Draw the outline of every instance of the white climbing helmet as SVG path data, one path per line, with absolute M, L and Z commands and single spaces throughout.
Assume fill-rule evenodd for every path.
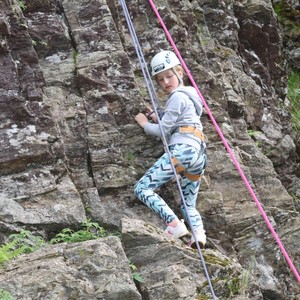
M 177 56 L 173 52 L 169 51 L 161 51 L 155 55 L 151 61 L 151 73 L 153 77 L 159 73 L 172 68 L 180 64 L 180 62 Z

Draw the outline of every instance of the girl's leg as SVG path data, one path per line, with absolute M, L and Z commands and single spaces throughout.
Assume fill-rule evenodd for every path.
M 200 214 L 196 208 L 196 204 L 198 192 L 200 185 L 200 181 L 196 182 L 191 181 L 184 177 L 182 177 L 181 184 L 182 189 L 185 200 L 186 205 L 187 207 L 187 211 L 183 203 L 181 203 L 181 210 L 187 223 L 188 223 L 188 219 L 187 215 L 189 215 L 191 223 L 194 229 L 203 229 L 203 222 Z
M 189 215 L 191 223 L 194 229 L 203 229 L 203 222 L 201 216 L 196 208 L 196 204 L 198 192 L 200 187 L 201 181 L 191 181 L 184 176 L 181 176 L 181 186 L 187 209 L 187 211 L 183 203 L 181 203 L 181 209 L 185 219 L 188 223 L 188 219 L 187 215 Z M 173 151 L 173 153 L 186 169 L 189 173 L 194 174 L 203 174 L 205 170 L 206 162 L 207 159 L 205 151 L 205 146 L 199 151 L 193 147 L 186 145 L 176 145 Z
M 175 219 L 177 219 L 177 217 L 173 211 L 166 203 L 154 190 L 170 180 L 174 176 L 168 155 L 166 152 L 145 174 L 136 184 L 135 187 L 134 192 L 137 198 L 154 211 L 159 214 L 162 220 L 167 224 L 168 224 Z

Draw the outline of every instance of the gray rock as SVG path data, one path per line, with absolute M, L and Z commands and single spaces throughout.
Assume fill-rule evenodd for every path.
M 209 296 L 209 289 L 195 253 L 179 242 L 163 236 L 163 223 L 151 210 L 134 198 L 133 185 L 164 151 L 160 141 L 145 135 L 134 121 L 134 115 L 149 105 L 149 98 L 119 2 L 115 1 L 26 1 L 26 8 L 21 9 L 19 1 L 13 0 L 0 3 L 0 201 L 1 242 L 5 242 L 9 234 L 28 227 L 49 237 L 64 227 L 76 228 L 88 217 L 106 227 L 123 230 L 124 248 L 127 255 L 131 257 L 146 281 L 138 285 L 143 299 L 195 299 L 199 294 Z M 286 96 L 286 72 L 281 33 L 270 1 L 181 1 L 169 0 L 157 5 L 178 47 L 206 100 L 210 109 L 275 229 L 299 271 L 299 181 L 297 144 L 291 131 Z M 296 282 L 239 174 L 232 162 L 205 111 L 202 120 L 208 141 L 208 165 L 196 206 L 202 214 L 208 238 L 208 248 L 204 251 L 218 299 L 298 299 L 300 291 Z M 157 50 L 171 48 L 149 5 L 140 1 L 131 1 L 129 9 L 147 62 Z M 170 182 L 158 191 L 171 207 L 180 215 L 180 199 L 175 182 Z M 79 289 L 72 275 L 63 278 L 63 284 L 75 289 L 75 298 L 82 297 L 79 290 L 98 291 L 89 283 Z M 114 288 L 115 292 L 128 290 L 131 296 L 140 298 L 130 280 L 128 285 L 122 280 Z M 114 268 L 106 284 L 112 300 L 118 297 L 112 290 L 112 281 L 119 276 Z M 72 293 L 61 287 L 60 282 L 50 284 L 57 293 Z M 41 250 L 38 255 L 40 263 L 47 265 L 47 256 Z M 20 276 L 18 291 L 27 284 Z M 104 289 L 99 289 L 99 297 L 106 298 Z M 30 281 L 31 290 L 40 287 Z M 35 299 L 45 299 L 38 292 Z M 106 245 L 98 249 L 105 253 Z M 4 269 L 1 275 L 7 280 Z
M 16 299 L 54 299 L 60 300 L 75 299 L 126 299 L 131 300 L 142 299 L 134 284 L 128 262 L 123 250 L 120 240 L 116 237 L 108 237 L 103 239 L 71 244 L 60 244 L 43 248 L 36 252 L 31 254 L 21 256 L 17 259 L 6 266 L 5 270 L 0 270 L 1 288 L 9 292 Z

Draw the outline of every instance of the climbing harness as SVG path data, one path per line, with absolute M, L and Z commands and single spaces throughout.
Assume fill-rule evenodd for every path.
M 167 153 L 171 162 L 172 162 L 172 155 L 169 150 L 166 138 L 160 120 L 158 112 L 159 106 L 158 110 L 156 107 L 156 103 L 159 103 L 151 77 L 145 60 L 137 37 L 135 31 L 134 27 L 130 18 L 129 14 L 125 0 L 120 0 L 123 11 L 131 36 L 133 45 L 135 49 L 142 71 L 145 81 L 146 86 L 157 118 L 158 125 L 162 134 L 162 141 L 165 147 Z M 198 251 L 205 274 L 213 299 L 217 299 L 216 298 L 208 272 L 205 261 L 202 254 L 195 232 L 192 226 L 190 226 L 194 238 L 196 242 L 197 251 Z M 175 176 L 175 178 L 185 210 L 188 211 L 188 208 L 183 194 L 178 176 Z M 187 212 L 187 217 L 189 225 L 191 225 L 190 215 Z M 175 166 L 171 163 L 171 166 L 174 174 L 176 174 Z
M 197 92 L 213 124 L 225 147 L 238 171 L 244 183 L 256 204 L 269 229 L 277 243 L 288 264 L 290 267 L 299 283 L 300 283 L 300 276 L 297 270 L 285 249 L 282 243 L 274 229 L 263 208 L 255 193 L 252 188 L 245 175 L 239 163 L 235 157 L 230 147 L 217 123 L 205 100 L 193 78 L 190 72 L 181 56 L 179 51 L 171 36 L 160 15 L 153 1 L 152 0 L 148 0 L 167 37 L 181 63 L 181 64 L 190 80 L 191 84 L 193 85 Z
M 180 132 L 178 133 L 192 134 L 199 138 L 201 141 L 205 141 L 205 136 L 202 131 L 196 128 L 197 127 L 189 126 L 182 126 L 177 128 L 171 133 Z
M 188 173 L 184 167 L 178 160 L 176 157 L 172 156 L 172 162 L 175 168 L 177 174 L 185 176 L 187 178 L 192 181 L 199 181 L 201 178 L 201 174 L 192 174 Z M 177 132 L 185 134 L 192 134 L 199 138 L 201 141 L 205 141 L 205 137 L 202 131 L 192 126 L 182 126 L 177 128 L 171 133 L 175 133 Z
M 176 172 L 178 175 L 182 175 L 189 179 L 189 180 L 194 181 L 199 181 L 201 178 L 201 174 L 192 174 L 188 173 L 181 163 L 179 162 L 177 158 L 173 156 L 172 158 L 172 162 L 175 168 Z

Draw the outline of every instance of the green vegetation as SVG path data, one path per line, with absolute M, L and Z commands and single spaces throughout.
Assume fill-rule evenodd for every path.
M 22 230 L 19 234 L 13 234 L 9 236 L 8 242 L 0 247 L 0 264 L 1 264 L 20 255 L 20 254 L 33 252 L 37 250 L 42 247 L 42 246 L 45 242 L 44 241 L 41 237 L 34 236 L 31 232 L 26 230 Z
M 294 49 L 299 47 L 300 24 L 297 20 L 300 16 L 299 10 L 297 10 L 285 0 L 282 1 L 274 1 L 273 4 L 274 10 L 282 27 L 282 29 L 290 45 L 293 45 Z M 288 71 L 288 96 L 290 103 L 290 111 L 292 118 L 292 126 L 296 133 L 296 138 L 299 142 L 300 138 L 300 75 L 299 71 L 294 70 L 290 68 Z
M 126 160 L 129 161 L 133 161 L 136 157 L 135 153 L 131 152 L 127 152 L 125 155 Z
M 35 251 L 41 248 L 46 243 L 42 237 L 37 236 L 33 235 L 30 231 L 23 230 L 19 233 L 10 235 L 7 243 L 6 243 L 0 247 L 0 264 L 10 260 L 22 254 L 26 253 L 30 253 Z M 53 244 L 65 242 L 70 243 L 77 242 L 81 242 L 89 240 L 101 238 L 107 236 L 107 233 L 104 228 L 100 227 L 98 223 L 92 222 L 89 219 L 82 223 L 83 230 L 75 231 L 69 228 L 65 228 L 52 239 L 50 240 L 50 244 Z
M 129 264 L 132 274 L 134 280 L 138 282 L 144 282 L 144 278 L 137 272 L 135 271 L 137 271 L 137 267 L 130 261 L 132 260 L 129 260 Z
M 198 295 L 197 298 L 197 300 L 208 300 L 211 298 L 206 297 L 208 296 Z
M 222 287 L 224 295 L 225 295 L 225 293 L 229 300 L 235 296 L 240 295 L 242 296 L 245 295 L 249 285 L 250 268 L 252 268 L 251 264 L 247 270 L 243 270 L 241 274 L 234 276 L 231 274 L 227 277 L 223 278 L 219 277 L 215 277 L 217 278 L 211 280 L 211 283 L 213 287 L 217 287 L 217 283 L 219 289 L 222 285 Z M 201 288 L 203 287 L 197 287 L 197 300 L 203 300 L 210 299 L 205 295 L 201 294 Z M 208 282 L 206 281 L 203 285 L 204 288 L 204 286 L 208 286 Z
M 13 300 L 13 298 L 10 293 L 0 288 L 0 300 Z
M 256 131 L 251 129 L 247 129 L 249 130 L 247 131 L 249 135 L 249 136 L 255 140 L 258 138 L 261 133 L 260 131 Z M 256 141 L 255 143 L 258 148 L 262 148 L 260 147 L 262 146 L 260 141 Z
M 234 277 L 234 278 L 227 281 L 226 284 L 228 288 L 230 293 L 230 297 L 236 295 L 238 295 L 240 291 L 240 284 L 239 279 L 238 277 Z
M 254 267 L 252 265 L 251 263 L 248 269 L 243 271 L 241 275 L 240 286 L 240 293 L 244 294 L 247 289 L 248 289 L 249 283 L 250 269 Z
M 39 41 L 37 41 L 33 39 L 32 40 L 32 44 L 35 48 L 38 44 L 39 45 L 46 47 L 47 47 L 48 43 L 47 42 L 43 40 Z
M 261 134 L 261 132 L 259 131 L 257 131 L 250 129 L 249 128 L 248 133 L 250 137 L 255 137 Z
M 17 234 L 11 234 L 8 239 L 8 242 L 0 247 L 0 265 L 8 261 L 13 259 L 22 254 L 29 253 L 33 252 L 41 248 L 46 243 L 42 237 L 33 235 L 30 231 L 25 230 L 21 230 L 21 232 Z M 75 242 L 80 242 L 93 239 L 97 239 L 103 237 L 107 235 L 105 230 L 96 223 L 86 220 L 82 225 L 83 229 L 78 231 L 74 231 L 68 228 L 64 229 L 51 240 L 50 243 L 53 244 L 64 242 L 70 243 Z M 10 293 L 0 288 L 0 300 L 14 300 Z M 137 274 L 136 280 L 140 279 Z
M 88 214 L 92 213 L 92 209 L 89 204 L 90 203 L 85 202 L 87 203 L 84 204 L 85 212 Z
M 296 132 L 297 138 L 300 139 L 300 73 L 295 71 L 291 71 L 288 76 L 288 98 L 290 102 L 292 119 L 292 124 Z
M 197 35 L 199 39 L 200 43 L 203 48 L 208 45 L 211 40 L 211 37 L 210 37 L 206 27 L 199 25 L 197 28 Z
M 80 242 L 101 238 L 107 236 L 107 233 L 105 229 L 101 227 L 98 223 L 92 222 L 90 220 L 86 220 L 86 221 L 82 223 L 83 230 L 75 231 L 69 228 L 65 228 L 52 239 L 50 240 L 50 244 L 62 243 L 65 242 L 69 243 Z
M 222 266 L 223 267 L 225 267 L 229 265 L 230 263 L 230 261 L 226 259 L 223 260 L 215 256 L 215 255 L 204 253 L 203 256 L 206 262 L 209 263 Z
M 76 76 L 78 72 L 78 64 L 77 59 L 78 55 L 78 51 L 74 50 L 73 53 L 74 68 L 74 75 Z
M 252 269 L 253 262 L 251 262 L 248 269 L 243 271 L 239 276 L 231 278 L 226 281 L 226 285 L 229 291 L 230 295 L 230 297 L 236 295 L 245 295 L 246 290 L 248 289 L 249 283 L 250 270 Z
M 249 278 L 249 273 L 248 271 L 244 271 L 240 277 L 236 277 L 232 278 L 227 281 L 226 280 L 226 285 L 229 291 L 230 295 L 230 297 L 236 295 L 243 295 L 247 289 L 248 288 Z
M 39 44 L 45 47 L 47 47 L 48 43 L 46 41 L 42 40 L 38 43 L 41 43 Z
M 273 7 L 275 12 L 278 17 L 279 22 L 280 22 L 283 27 L 284 30 L 288 35 L 293 36 L 298 36 L 300 33 L 300 27 L 299 22 L 295 21 L 297 20 L 297 16 L 299 16 L 299 12 L 295 9 L 286 1 L 279 1 L 281 2 L 274 3 Z
M 197 300 L 208 300 L 212 298 L 210 297 L 209 297 L 200 293 L 202 293 L 202 287 L 197 286 L 199 287 L 196 288 L 197 296 Z M 217 277 L 218 278 L 212 279 L 211 278 L 211 283 L 214 288 L 216 285 L 221 279 Z M 208 281 L 207 281 L 203 283 L 203 287 L 207 287 L 209 285 Z
M 19 0 L 18 3 L 22 11 L 26 10 L 27 7 L 24 0 Z

